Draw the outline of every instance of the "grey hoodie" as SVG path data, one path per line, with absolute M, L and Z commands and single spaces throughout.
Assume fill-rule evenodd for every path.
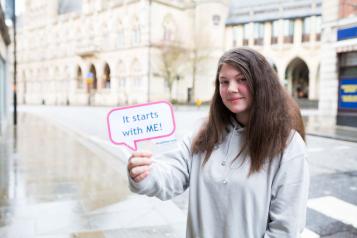
M 165 154 L 159 159 L 154 159 L 150 175 L 141 182 L 135 183 L 129 176 L 130 191 L 166 200 L 182 193 L 189 187 L 189 203 L 187 225 L 187 238 L 238 238 L 299 237 L 305 226 L 306 208 L 308 195 L 309 181 L 308 165 L 306 159 L 306 147 L 304 142 L 297 132 L 292 132 L 283 156 L 277 156 L 269 166 L 268 162 L 259 172 L 248 177 L 250 162 L 249 158 L 245 159 L 243 155 L 234 160 L 240 149 L 244 129 L 237 124 L 230 126 L 227 134 L 221 144 L 215 147 L 210 158 L 206 164 L 202 166 L 204 156 L 200 154 L 191 154 L 191 138 L 187 137 L 180 144 L 177 150 Z

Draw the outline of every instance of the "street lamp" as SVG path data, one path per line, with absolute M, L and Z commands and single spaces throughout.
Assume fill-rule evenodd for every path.
M 16 15 L 15 0 L 9 1 L 9 3 L 10 5 L 11 3 L 11 16 L 13 24 L 13 43 L 14 41 L 13 48 L 13 54 L 14 60 L 13 67 L 14 67 L 13 78 L 13 121 L 15 127 L 17 124 L 17 87 L 16 89 L 17 83 L 17 78 L 16 80 L 17 74 L 17 60 L 16 53 L 17 49 L 16 42 Z
M 151 0 L 148 0 L 148 73 L 147 78 L 148 76 L 147 83 L 147 102 L 150 102 L 150 97 L 151 77 L 151 4 L 152 4 Z

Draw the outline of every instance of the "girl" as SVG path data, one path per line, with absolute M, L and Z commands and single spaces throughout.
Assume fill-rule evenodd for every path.
M 215 90 L 210 106 L 209 117 L 193 137 L 184 139 L 177 150 L 163 155 L 164 159 L 159 162 L 152 160 L 151 153 L 145 152 L 133 153 L 128 162 L 128 170 L 130 187 L 133 192 L 157 197 L 163 200 L 172 198 L 190 188 L 187 227 L 187 237 L 218 238 L 237 238 L 299 237 L 305 225 L 305 221 L 309 182 L 308 166 L 306 160 L 305 134 L 302 119 L 297 105 L 282 87 L 274 70 L 263 56 L 257 52 L 246 48 L 229 50 L 220 58 L 215 83 Z

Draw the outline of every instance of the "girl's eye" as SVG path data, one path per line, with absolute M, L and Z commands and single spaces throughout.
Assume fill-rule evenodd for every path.
M 224 85 L 228 84 L 228 81 L 220 81 L 219 83 L 222 85 Z
M 240 83 L 245 83 L 246 81 L 246 79 L 245 78 L 244 78 L 237 79 L 237 82 Z

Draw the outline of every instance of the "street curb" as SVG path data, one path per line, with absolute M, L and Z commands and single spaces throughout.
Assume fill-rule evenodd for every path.
M 321 134 L 319 133 L 309 132 L 305 134 L 307 135 L 317 137 L 332 139 L 337 140 L 350 142 L 357 143 L 357 138 L 353 138 L 343 137 L 335 135 Z

